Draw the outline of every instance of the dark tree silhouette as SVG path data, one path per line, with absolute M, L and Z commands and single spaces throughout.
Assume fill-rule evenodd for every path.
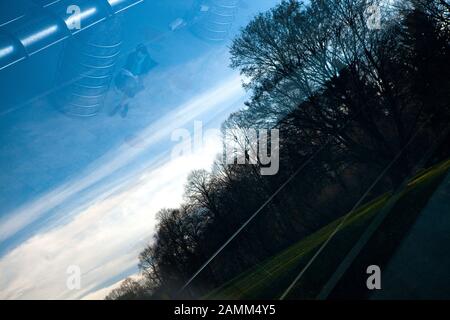
M 405 150 L 396 165 L 376 187 L 368 199 L 392 189 L 408 176 L 414 166 L 450 123 L 450 60 L 449 3 L 444 0 L 409 0 L 396 7 L 382 8 L 380 28 L 371 29 L 367 22 L 367 5 L 381 2 L 360 0 L 311 0 L 308 5 L 292 0 L 283 2 L 267 12 L 256 16 L 234 41 L 231 47 L 231 66 L 239 70 L 247 80 L 245 86 L 252 94 L 243 109 L 231 115 L 223 125 L 225 143 L 230 139 L 242 145 L 235 155 L 249 161 L 253 153 L 247 144 L 251 139 L 251 129 L 278 129 L 280 133 L 280 172 L 274 176 L 261 176 L 259 158 L 247 165 L 229 164 L 220 157 L 214 164 L 212 172 L 195 171 L 189 176 L 185 190 L 185 202 L 180 208 L 161 210 L 158 214 L 158 223 L 153 241 L 139 255 L 142 282 L 127 280 L 109 295 L 108 299 L 171 298 L 191 275 L 300 167 L 305 165 L 304 170 L 271 201 L 251 224 L 212 261 L 185 293 L 189 297 L 199 297 L 347 212 L 380 172 L 401 150 Z M 440 156 L 448 156 L 448 150 Z

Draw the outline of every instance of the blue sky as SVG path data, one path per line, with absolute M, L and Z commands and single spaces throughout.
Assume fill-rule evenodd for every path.
M 124 47 L 130 51 L 137 43 L 145 43 L 158 66 L 145 78 L 145 89 L 133 99 L 127 118 L 108 116 L 108 109 L 115 105 L 120 98 L 114 90 L 108 93 L 104 110 L 96 117 L 85 119 L 67 117 L 54 109 L 45 96 L 0 113 L 0 231 L 0 298 L 13 299 L 66 299 L 99 298 L 120 280 L 137 273 L 137 255 L 152 238 L 155 224 L 154 215 L 162 207 L 175 207 L 182 201 L 183 187 L 190 170 L 202 168 L 209 169 L 220 148 L 220 137 L 212 134 L 204 136 L 204 145 L 178 159 L 169 156 L 175 144 L 170 138 L 173 131 L 180 128 L 193 129 L 195 121 L 202 121 L 205 128 L 218 128 L 231 112 L 241 108 L 246 97 L 239 74 L 229 68 L 228 40 L 215 45 L 196 38 L 187 28 L 171 32 L 168 25 L 183 14 L 189 6 L 189 1 L 172 1 L 148 1 L 132 9 L 125 18 L 128 30 Z M 268 9 L 279 1 L 273 0 L 246 0 L 240 4 L 232 32 L 245 25 L 256 12 Z M 80 266 L 82 273 L 81 290 L 67 290 L 67 268 L 73 265 Z

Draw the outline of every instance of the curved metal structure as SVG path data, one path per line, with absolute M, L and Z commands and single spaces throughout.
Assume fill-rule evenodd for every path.
M 13 7 L 6 1 L 0 2 L 0 9 L 2 16 L 0 23 L 0 70 L 4 69 L 29 57 L 76 34 L 112 17 L 122 11 L 143 1 L 144 0 L 36 0 L 32 1 L 16 0 Z
M 121 29 L 121 24 L 118 18 L 113 18 L 102 22 L 95 28 L 88 30 L 79 37 L 70 42 L 66 48 L 65 53 L 61 62 L 60 71 L 58 82 L 63 83 L 70 82 L 54 95 L 53 100 L 57 108 L 65 114 L 82 117 L 94 116 L 100 111 L 114 74 L 115 68 L 121 49 L 122 34 Z
M 198 20 L 194 25 L 192 29 L 195 35 L 206 41 L 217 42 L 223 41 L 228 37 L 230 29 L 235 19 L 239 3 L 240 0 L 211 0 L 203 4 L 198 8 L 199 12 L 197 19 Z

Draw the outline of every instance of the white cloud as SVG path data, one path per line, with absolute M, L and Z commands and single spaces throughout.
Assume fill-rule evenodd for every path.
M 98 286 L 137 265 L 137 257 L 146 242 L 150 240 L 155 224 L 155 212 L 168 205 L 177 206 L 182 200 L 183 187 L 190 170 L 198 168 L 209 168 L 215 156 L 220 150 L 220 137 L 209 135 L 203 148 L 194 153 L 171 160 L 157 168 L 151 168 L 134 177 L 123 185 L 120 192 L 112 195 L 101 201 L 94 201 L 68 223 L 36 235 L 8 253 L 0 259 L 0 299 L 61 299 L 102 298 L 110 289 L 105 288 L 98 290 Z M 72 291 L 67 289 L 66 282 L 67 278 L 66 269 L 73 265 L 79 266 L 82 272 L 81 289 Z
M 225 81 L 215 88 L 197 96 L 178 107 L 140 132 L 133 140 L 139 142 L 139 148 L 130 148 L 130 143 L 126 143 L 98 159 L 91 167 L 88 173 L 70 182 L 56 188 L 35 200 L 20 207 L 16 210 L 0 219 L 0 242 L 13 236 L 18 232 L 44 215 L 50 210 L 61 204 L 74 195 L 88 188 L 117 171 L 135 159 L 147 149 L 168 137 L 174 129 L 182 127 L 196 119 L 206 112 L 216 109 L 226 109 L 231 101 L 235 101 L 237 97 L 242 97 L 243 93 L 239 76 L 233 76 Z

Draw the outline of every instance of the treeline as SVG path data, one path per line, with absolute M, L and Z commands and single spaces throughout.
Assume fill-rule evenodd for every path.
M 450 4 L 444 0 L 422 0 L 398 1 L 387 7 L 385 1 L 341 0 L 313 0 L 307 5 L 293 0 L 283 2 L 272 9 L 255 17 L 233 42 L 231 49 L 231 66 L 241 71 L 247 82 L 245 86 L 253 94 L 242 110 L 231 115 L 223 125 L 224 132 L 238 132 L 241 138 L 251 128 L 278 128 L 280 133 L 280 172 L 274 176 L 261 176 L 260 165 L 228 165 L 220 158 L 214 163 L 213 171 L 193 171 L 186 184 L 184 204 L 179 208 L 161 210 L 158 214 L 158 223 L 153 242 L 142 251 L 139 257 L 142 275 L 140 280 L 127 279 L 121 287 L 111 292 L 106 299 L 155 299 L 174 298 L 181 287 L 242 224 L 293 174 L 299 173 L 260 213 L 258 217 L 212 261 L 184 293 L 184 297 L 199 297 L 347 212 L 393 159 L 399 158 L 369 196 L 368 200 L 400 184 L 447 127 L 450 119 Z

